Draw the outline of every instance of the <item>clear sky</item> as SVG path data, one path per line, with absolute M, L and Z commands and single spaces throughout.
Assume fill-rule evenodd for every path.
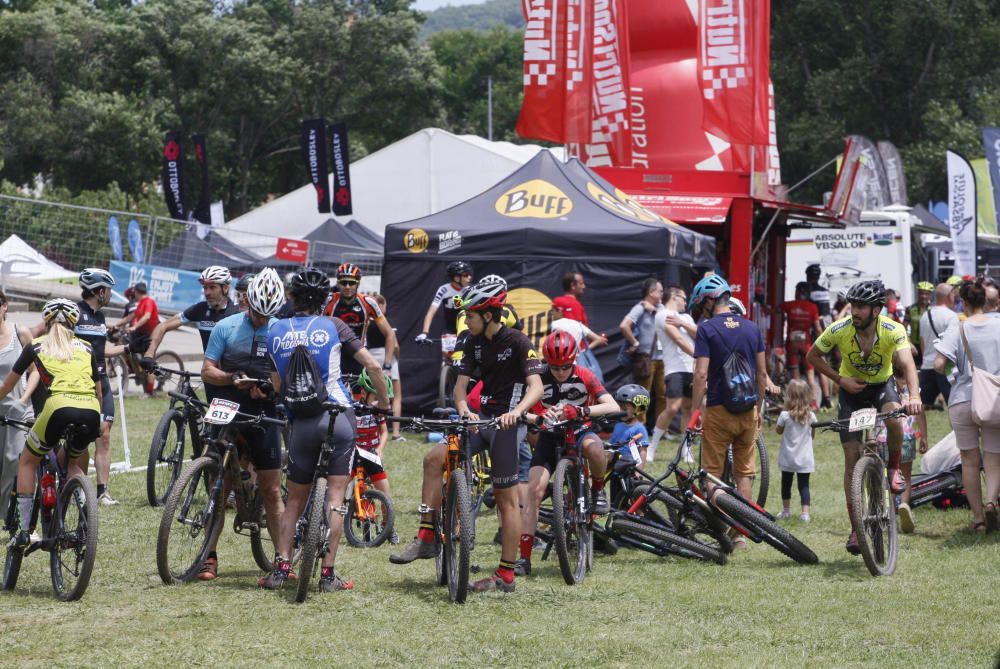
M 423 11 L 431 11 L 447 5 L 457 6 L 461 5 L 480 4 L 486 0 L 416 0 L 412 8 Z

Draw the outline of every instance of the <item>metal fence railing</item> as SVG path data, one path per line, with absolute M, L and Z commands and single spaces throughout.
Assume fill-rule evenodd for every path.
M 283 274 L 297 267 L 298 263 L 275 259 L 278 236 L 220 228 L 214 228 L 147 214 L 79 206 L 20 197 L 0 195 L 0 285 L 20 295 L 41 299 L 55 296 L 78 297 L 75 278 L 82 267 L 106 267 L 115 259 L 175 269 L 198 271 L 212 264 L 227 265 L 237 276 L 271 266 Z M 382 254 L 348 245 L 311 241 L 308 261 L 331 274 L 342 261 L 356 263 L 367 277 L 381 276 Z

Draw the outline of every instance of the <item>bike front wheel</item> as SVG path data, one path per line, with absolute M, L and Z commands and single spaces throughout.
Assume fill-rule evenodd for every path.
M 217 496 L 214 500 L 211 496 L 215 490 L 214 484 L 220 473 L 219 465 L 213 458 L 202 457 L 194 460 L 185 467 L 165 502 L 157 539 L 157 568 L 162 581 L 167 585 L 191 581 L 196 576 L 207 554 L 208 547 L 221 531 L 223 512 L 222 485 Z
M 165 413 L 154 431 L 148 458 L 146 476 L 147 499 L 151 507 L 161 507 L 180 474 L 183 464 L 186 429 L 183 412 L 177 409 L 172 409 Z
M 727 556 L 717 548 L 679 535 L 665 528 L 656 526 L 625 518 L 615 518 L 612 522 L 612 530 L 617 534 L 647 545 L 657 554 L 667 553 L 691 559 L 714 562 L 721 565 L 727 563 Z
M 315 482 L 310 500 L 310 504 L 303 531 L 304 537 L 295 596 L 296 603 L 305 601 L 312 576 L 317 567 L 321 562 L 324 551 L 321 545 L 327 540 L 328 528 L 328 522 L 326 516 L 327 479 L 321 476 Z
M 155 360 L 158 367 L 179 371 L 184 371 L 184 364 L 180 356 L 176 353 L 172 351 L 162 351 L 157 353 Z M 167 374 L 157 377 L 156 384 L 156 389 L 165 392 L 176 392 L 181 380 L 178 375 L 170 374 Z
M 394 510 L 391 500 L 381 491 L 369 488 L 361 495 L 361 502 L 360 507 L 352 494 L 349 500 L 347 514 L 345 519 L 344 532 L 347 543 L 353 547 L 366 548 L 376 547 L 387 541 L 393 531 L 394 521 Z
M 814 552 L 763 513 L 735 496 L 723 493 L 715 495 L 715 504 L 720 511 L 745 527 L 759 535 L 760 539 L 797 562 L 804 564 L 816 564 L 818 559 Z
M 93 485 L 89 478 L 80 473 L 69 479 L 60 492 L 59 516 L 55 524 L 55 543 L 50 554 L 50 569 L 53 588 L 58 599 L 65 601 L 74 601 L 82 597 L 88 586 L 93 570 L 98 539 L 98 523 L 97 498 Z
M 893 500 L 887 485 L 884 467 L 878 459 L 870 456 L 863 456 L 853 470 L 851 490 L 851 521 L 857 534 L 858 542 L 865 564 L 873 576 L 889 575 L 894 572 L 898 553 L 898 528 Z
M 560 459 L 552 478 L 552 506 L 553 522 L 552 527 L 555 547 L 562 575 L 568 585 L 580 584 L 585 577 L 592 536 L 589 517 L 591 506 L 589 481 L 586 481 L 578 466 L 568 459 Z
M 472 511 L 468 485 L 464 472 L 459 468 L 451 473 L 448 486 L 445 510 L 445 561 L 447 572 L 449 595 L 452 601 L 463 604 L 468 594 L 471 555 L 474 533 L 474 518 Z

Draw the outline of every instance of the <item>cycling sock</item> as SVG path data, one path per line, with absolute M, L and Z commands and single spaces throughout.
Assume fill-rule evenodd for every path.
M 527 560 L 530 560 L 533 548 L 534 540 L 534 534 L 521 534 L 520 539 L 520 557 Z
M 18 493 L 17 498 L 20 520 L 20 529 L 26 531 L 29 529 L 34 502 L 34 495 L 30 493 Z
M 649 448 L 655 455 L 655 451 L 660 441 L 667 431 L 656 427 L 653 432 L 652 436 L 649 443 Z
M 417 537 L 422 541 L 426 543 L 432 543 L 434 540 L 434 524 L 432 520 L 421 520 L 419 525 Z
M 890 450 L 888 456 L 888 469 L 900 469 L 901 453 L 901 449 L 894 451 Z
M 503 580 L 507 584 L 512 583 L 515 577 L 514 570 L 514 563 L 501 559 L 495 574 Z
M 97 496 L 99 497 L 103 495 L 107 490 L 107 485 L 105 484 L 98 484 L 97 487 Z
M 334 570 L 332 566 L 328 567 L 321 567 L 321 578 L 331 578 L 334 574 Z
M 604 489 L 605 481 L 603 477 L 597 478 L 599 477 L 592 477 L 592 491 L 596 492 Z

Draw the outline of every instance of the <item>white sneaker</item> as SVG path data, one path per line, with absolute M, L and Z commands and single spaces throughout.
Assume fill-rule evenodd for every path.
M 112 497 L 106 490 L 103 494 L 98 497 L 98 504 L 106 506 L 117 505 L 120 503 Z
M 799 519 L 803 522 L 810 522 L 811 518 L 810 519 L 810 515 L 808 512 L 804 512 L 800 514 Z
M 789 510 L 785 509 L 787 510 L 782 510 L 778 516 L 776 517 L 780 520 L 786 520 L 790 518 L 790 514 Z
M 898 508 L 899 523 L 901 531 L 905 534 L 913 533 L 915 528 L 912 511 L 909 505 L 901 503 Z

